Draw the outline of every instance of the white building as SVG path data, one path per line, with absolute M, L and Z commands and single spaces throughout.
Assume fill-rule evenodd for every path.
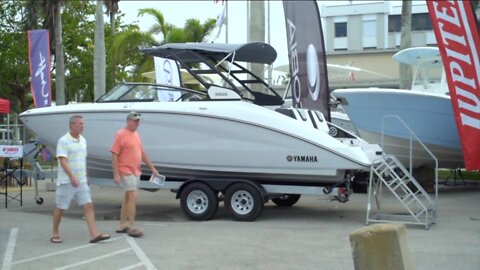
M 324 37 L 328 63 L 343 65 L 348 64 L 368 70 L 384 74 L 395 79 L 388 79 L 362 72 L 358 72 L 354 75 L 355 80 L 331 81 L 331 85 L 335 87 L 368 86 L 398 87 L 399 64 L 393 61 L 391 56 L 398 51 L 400 43 L 401 27 L 401 2 L 392 2 L 387 1 L 374 3 L 362 3 L 346 5 L 320 5 L 320 12 L 323 22 Z M 412 47 L 425 46 L 437 46 L 426 2 L 414 1 L 412 5 Z

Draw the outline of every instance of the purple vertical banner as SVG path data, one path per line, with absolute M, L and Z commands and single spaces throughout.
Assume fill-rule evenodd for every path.
M 51 86 L 50 63 L 50 48 L 49 46 L 50 42 L 48 30 L 43 29 L 39 30 L 29 30 L 28 34 L 29 59 L 31 82 L 31 91 L 33 98 L 35 107 L 38 108 L 51 106 Z M 45 161 L 51 160 L 53 156 L 46 148 L 43 148 L 41 152 L 42 159 Z
M 43 29 L 39 30 L 29 30 L 28 33 L 29 60 L 31 81 L 31 91 L 34 101 L 35 108 L 51 106 L 51 87 L 50 64 L 50 52 L 49 43 L 50 43 L 48 30 Z
M 311 109 L 321 111 L 326 119 L 330 122 L 329 93 L 327 72 L 326 59 L 320 15 L 316 1 L 290 1 L 284 0 L 283 4 L 286 24 L 291 81 L 292 99 L 294 107 Z

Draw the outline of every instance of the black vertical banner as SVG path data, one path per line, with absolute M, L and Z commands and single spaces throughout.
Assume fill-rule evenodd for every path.
M 320 15 L 316 1 L 292 1 L 284 0 L 283 4 L 285 16 L 287 37 L 292 96 L 294 107 L 311 109 L 321 111 L 326 119 L 330 122 L 329 95 L 328 82 L 325 51 Z

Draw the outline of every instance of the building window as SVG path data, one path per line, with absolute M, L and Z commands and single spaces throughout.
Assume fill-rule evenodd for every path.
M 363 23 L 363 37 L 362 44 L 364 49 L 369 49 L 376 48 L 377 44 L 377 24 L 376 20 L 364 20 Z
M 430 17 L 428 13 L 420 13 L 416 14 L 412 14 L 412 20 L 411 25 L 412 31 L 431 31 L 432 29 L 432 25 Z M 388 29 L 389 33 L 397 32 L 401 32 L 401 15 L 389 15 L 388 20 Z
M 415 31 L 425 31 L 432 30 L 432 25 L 430 17 L 428 13 L 422 13 L 420 14 L 412 14 L 412 30 Z
M 335 24 L 335 37 L 347 37 L 347 22 L 338 22 L 336 23 Z
M 401 32 L 401 15 L 389 15 L 388 18 L 388 29 L 389 33 L 397 32 Z

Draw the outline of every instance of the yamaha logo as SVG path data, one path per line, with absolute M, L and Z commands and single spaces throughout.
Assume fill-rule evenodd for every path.
M 305 156 L 293 155 L 288 155 L 287 157 L 287 161 L 290 162 L 318 162 L 318 160 L 316 156 Z
M 4 147 L 2 150 L 3 153 L 6 154 L 15 154 L 19 152 L 19 147 Z
M 163 64 L 163 70 L 165 82 L 166 84 L 171 85 L 173 84 L 173 80 L 172 67 L 170 61 L 166 60 L 165 60 Z

